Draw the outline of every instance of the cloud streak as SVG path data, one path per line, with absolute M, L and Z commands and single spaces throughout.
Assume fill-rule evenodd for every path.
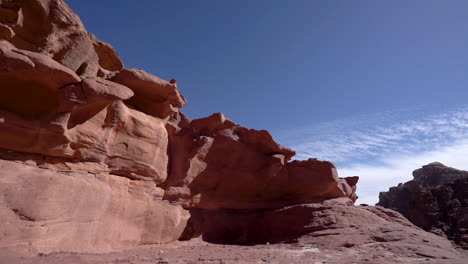
M 389 157 L 384 163 L 375 165 L 359 163 L 341 167 L 339 170 L 341 175 L 360 175 L 360 181 L 358 185 L 359 203 L 375 204 L 378 200 L 378 195 L 380 191 L 386 191 L 390 187 L 412 179 L 411 172 L 421 166 L 438 160 L 448 166 L 464 170 L 468 170 L 468 139 L 453 142 L 452 144 L 430 151 L 405 155 L 397 155 Z
M 319 124 L 315 126 L 301 128 L 284 133 L 280 133 L 279 141 L 297 151 L 297 159 L 317 158 L 334 162 L 337 166 L 341 176 L 360 175 L 360 182 L 358 186 L 359 202 L 373 204 L 377 202 L 379 191 L 386 191 L 391 186 L 410 180 L 412 171 L 430 162 L 438 161 L 450 166 L 461 169 L 468 169 L 468 107 L 459 107 L 449 110 L 431 108 L 431 111 L 423 108 L 392 111 Z

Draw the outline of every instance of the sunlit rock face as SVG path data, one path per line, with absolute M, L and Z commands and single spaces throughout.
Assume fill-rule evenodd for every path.
M 57 171 L 0 159 L 0 169 L 2 173 L 0 180 L 0 215 L 3 223 L 0 227 L 0 248 L 25 253 L 38 253 L 63 251 L 74 252 L 105 252 L 119 250 L 144 244 L 167 243 L 179 238 L 189 217 L 189 213 L 181 207 L 156 199 L 161 196 L 153 182 L 145 181 L 134 181 L 112 175 Z
M 97 77 L 87 77 L 82 79 L 69 68 L 42 54 L 18 49 L 4 39 L 0 44 L 1 51 L 0 58 L 1 63 L 0 70 L 0 115 L 3 121 L 0 125 L 0 134 L 4 140 L 0 141 L 1 148 L 30 153 L 41 154 L 49 158 L 61 158 L 71 163 L 75 163 L 92 161 L 98 163 L 103 168 L 98 171 L 105 171 L 133 178 L 153 179 L 160 184 L 167 178 L 167 156 L 166 152 L 168 140 L 164 121 L 127 107 L 123 102 L 133 96 L 134 92 L 125 86 Z
M 331 162 L 312 159 L 304 161 L 291 160 L 296 152 L 276 143 L 267 131 L 250 129 L 240 126 L 219 113 L 192 121 L 179 110 L 187 103 L 174 80 L 166 81 L 139 69 L 125 69 L 117 54 L 110 45 L 102 42 L 85 30 L 79 18 L 60 0 L 0 0 L 0 172 L 0 248 L 23 253 L 46 253 L 59 251 L 80 252 L 106 252 L 150 244 L 169 243 L 175 240 L 199 237 L 209 242 L 243 244 L 271 242 L 299 241 L 306 236 L 308 242 L 337 247 L 363 246 L 367 243 L 395 241 L 415 246 L 416 238 L 423 240 L 428 234 L 402 220 L 401 216 L 390 210 L 354 207 L 358 177 L 339 178 L 336 168 Z M 446 240 L 440 237 L 438 252 L 449 258 L 456 259 L 454 250 Z M 432 244 L 420 250 L 430 251 L 434 248 Z M 329 233 L 337 229 L 342 230 L 343 234 Z M 324 240 L 320 232 L 324 232 L 329 240 Z M 399 229 L 413 236 L 403 236 Z M 389 230 L 381 229 L 380 225 L 388 226 Z
M 446 236 L 462 247 L 468 249 L 468 172 L 448 167 L 438 162 L 434 162 L 414 171 L 413 174 L 414 179 L 410 181 L 392 188 L 387 192 L 380 193 L 379 205 L 401 212 L 406 217 L 414 224 L 426 230 L 442 235 Z
M 123 65 L 117 54 L 111 46 L 101 41 L 91 34 L 87 32 L 78 16 L 72 12 L 68 6 L 61 0 L 2 0 L 0 8 L 0 37 L 7 40 L 19 49 L 30 51 L 43 54 L 49 57 L 72 70 L 78 75 L 83 76 L 104 76 L 109 72 L 123 70 Z
M 335 166 L 331 163 L 312 159 L 307 161 L 289 161 L 295 153 L 291 149 L 278 145 L 267 131 L 258 131 L 242 127 L 234 123 L 220 114 L 215 114 L 209 117 L 195 120 L 171 137 L 171 173 L 165 184 L 166 190 L 165 199 L 174 200 L 188 208 L 215 209 L 253 209 L 278 208 L 293 204 L 320 202 L 328 199 L 353 196 L 353 189 L 346 181 L 342 181 L 338 178 Z

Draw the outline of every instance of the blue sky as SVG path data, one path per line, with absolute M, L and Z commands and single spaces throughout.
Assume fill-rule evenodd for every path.
M 140 68 L 165 79 L 177 78 L 179 87 L 190 103 L 182 110 L 191 118 L 203 117 L 215 112 L 222 112 L 235 122 L 252 128 L 269 130 L 280 143 L 295 148 L 298 152 L 297 158 L 315 157 L 336 163 L 341 176 L 360 175 L 361 181 L 358 186 L 361 202 L 372 203 L 376 201 L 378 192 L 411 178 L 411 171 L 426 163 L 438 160 L 451 166 L 468 169 L 467 119 L 468 77 L 468 2 L 460 0 L 441 1 L 421 0 L 408 1 L 334 0 L 330 1 L 228 0 L 174 0 L 170 1 L 142 0 L 137 1 L 109 0 L 91 1 L 70 0 L 66 1 L 81 17 L 88 30 L 115 47 L 127 66 Z

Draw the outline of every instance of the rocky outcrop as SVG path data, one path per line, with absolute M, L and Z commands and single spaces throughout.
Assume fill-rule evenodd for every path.
M 391 188 L 388 192 L 384 192 L 380 193 L 379 205 L 395 210 L 401 213 L 406 217 L 414 224 L 424 229 L 438 234 L 445 235 L 463 248 L 468 248 L 468 172 L 447 167 L 440 163 L 434 162 L 414 171 L 413 174 L 414 180 L 408 182 Z
M 174 79 L 168 82 L 138 69 L 124 69 L 118 73 L 111 80 L 114 82 L 122 84 L 132 89 L 135 95 L 125 102 L 138 110 L 149 115 L 164 119 L 177 113 L 179 108 L 183 107 L 186 103 L 185 99 L 177 88 L 177 83 Z
M 14 48 L 11 44 L 5 41 L 0 41 L 0 60 L 2 64 L 0 68 L 0 96 L 0 148 L 28 153 L 41 154 L 56 164 L 60 160 L 65 163 L 95 162 L 96 166 L 83 169 L 92 172 L 110 172 L 131 178 L 152 179 L 159 183 L 164 182 L 167 176 L 167 148 L 168 140 L 164 121 L 144 114 L 126 106 L 123 102 L 134 95 L 132 90 L 122 85 L 97 77 L 79 78 L 73 71 L 44 55 Z
M 227 119 L 221 114 L 215 114 L 209 117 L 191 121 L 188 126 L 171 136 L 170 145 L 171 167 L 171 173 L 165 184 L 166 191 L 165 199 L 178 202 L 187 208 L 216 209 L 255 209 L 278 208 L 294 204 L 318 202 L 333 198 L 348 197 L 355 199 L 353 188 L 356 184 L 357 178 L 348 181 L 339 179 L 335 167 L 332 163 L 315 160 L 288 162 L 295 153 L 291 150 L 276 143 L 267 131 L 258 131 L 244 128 Z

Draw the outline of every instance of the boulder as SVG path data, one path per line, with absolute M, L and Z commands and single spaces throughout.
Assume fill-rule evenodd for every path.
M 449 241 L 436 235 L 424 231 L 412 224 L 400 214 L 394 211 L 380 207 L 358 206 L 352 206 L 350 202 L 340 198 L 319 203 L 295 205 L 273 210 L 191 210 L 191 217 L 182 238 L 188 238 L 201 235 L 204 240 L 212 243 L 245 245 L 285 243 L 296 244 L 303 247 L 310 245 L 317 248 L 335 250 L 341 248 L 353 248 L 357 251 L 366 250 L 385 250 L 401 257 L 409 257 L 430 259 L 440 263 L 458 263 L 464 257 L 454 249 Z
M 27 153 L 39 154 L 54 160 L 54 164 L 85 162 L 94 162 L 100 164 L 100 171 L 109 172 L 132 178 L 152 180 L 158 183 L 164 182 L 167 175 L 167 134 L 164 121 L 131 109 L 124 105 L 123 101 L 130 99 L 134 94 L 132 90 L 122 85 L 97 77 L 90 77 L 82 80 L 71 70 L 43 54 L 18 49 L 6 41 L 0 41 L 0 138 L 0 148 Z M 81 167 L 87 171 L 94 171 L 97 166 L 88 169 Z
M 101 109 L 99 104 L 77 107 L 74 111 L 60 115 L 50 121 L 36 122 L 30 122 L 8 112 L 0 112 L 0 135 L 4 140 L 0 140 L 0 147 L 12 151 L 37 154 L 34 159 L 40 162 L 49 162 L 51 168 L 56 167 L 70 166 L 80 171 L 93 172 L 107 172 L 134 179 L 148 180 L 160 184 L 164 182 L 167 176 L 167 166 L 168 162 L 167 149 L 168 140 L 164 122 L 160 120 L 126 107 L 121 101 L 117 101 Z M 79 166 L 83 163 L 92 164 L 94 166 Z
M 34 79 L 34 74 L 27 75 L 22 79 L 10 78 L 8 74 L 0 71 L 0 83 L 4 80 L 8 81 L 9 86 L 4 86 L 1 92 L 8 97 L 0 99 L 0 148 L 20 152 L 43 155 L 43 159 L 54 160 L 53 164 L 73 164 L 81 162 L 93 162 L 100 166 L 85 167 L 79 168 L 92 173 L 98 167 L 101 172 L 109 172 L 134 179 L 142 179 L 154 181 L 158 183 L 164 182 L 167 176 L 167 149 L 168 139 L 164 121 L 129 108 L 121 101 L 132 97 L 133 92 L 124 86 L 95 77 L 86 79 L 81 82 L 60 88 L 51 81 L 37 86 L 35 83 L 42 83 Z M 67 77 L 67 71 L 61 72 L 57 70 L 56 77 L 61 73 Z M 31 97 L 22 95 L 26 91 L 30 91 Z M 21 91 L 23 83 L 25 91 Z M 43 102 L 42 97 L 47 98 Z M 50 105 L 46 104 L 51 101 Z

